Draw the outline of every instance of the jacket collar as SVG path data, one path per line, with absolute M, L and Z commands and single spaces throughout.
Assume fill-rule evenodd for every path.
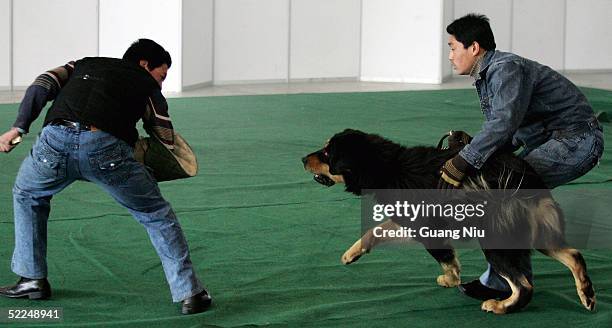
M 486 72 L 488 68 L 493 61 L 494 54 L 498 51 L 494 50 L 488 50 L 484 55 L 480 63 L 480 68 L 478 73 L 480 77 L 480 78 L 484 78 L 486 74 Z

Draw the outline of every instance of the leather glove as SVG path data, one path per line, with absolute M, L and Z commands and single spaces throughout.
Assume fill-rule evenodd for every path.
M 443 166 L 440 171 L 441 175 L 438 185 L 438 189 L 454 189 L 460 187 L 464 179 L 467 174 L 474 170 L 472 166 L 459 155 L 457 155 L 446 162 Z

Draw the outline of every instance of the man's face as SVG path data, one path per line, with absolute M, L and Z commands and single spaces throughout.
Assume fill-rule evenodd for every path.
M 451 63 L 457 74 L 462 75 L 466 75 L 470 74 L 470 72 L 476 60 L 478 54 L 475 43 L 466 48 L 464 46 L 461 42 L 457 41 L 454 35 L 450 35 L 448 39 L 448 44 L 450 48 L 449 55 L 449 59 Z
M 163 82 L 167 76 L 168 66 L 167 64 L 162 64 L 162 65 L 152 70 L 148 70 L 148 67 L 147 69 L 152 76 L 158 83 L 161 88 Z
M 165 79 L 167 75 L 168 67 L 168 65 L 164 63 L 160 66 L 151 70 L 149 68 L 148 61 L 144 60 L 140 60 L 139 65 L 147 70 L 151 75 L 158 83 L 161 89 L 162 85 L 162 84 Z

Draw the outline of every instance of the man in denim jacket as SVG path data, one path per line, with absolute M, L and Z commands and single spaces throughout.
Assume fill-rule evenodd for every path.
M 473 76 L 485 121 L 481 130 L 459 153 L 441 168 L 440 188 L 459 188 L 467 173 L 479 170 L 494 152 L 502 148 L 515 151 L 523 147 L 520 157 L 527 161 L 551 189 L 580 177 L 589 171 L 598 163 L 603 151 L 603 132 L 587 99 L 576 86 L 560 74 L 549 67 L 513 54 L 494 50 L 496 46 L 488 18 L 483 15 L 469 14 L 452 22 L 447 28 L 450 49 L 449 58 L 457 74 Z M 477 280 L 460 285 L 459 289 L 468 296 L 483 300 L 508 297 L 511 293 L 507 282 L 489 266 L 488 270 Z M 531 283 L 531 272 L 524 272 L 526 276 Z

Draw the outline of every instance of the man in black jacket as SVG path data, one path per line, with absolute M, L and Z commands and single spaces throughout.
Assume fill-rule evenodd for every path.
M 170 205 L 162 196 L 155 180 L 143 165 L 133 159 L 133 147 L 138 137 L 136 122 L 143 118 L 146 130 L 155 134 L 167 148 L 172 149 L 174 132 L 167 111 L 167 104 L 161 92 L 161 86 L 171 65 L 171 55 L 151 39 L 139 39 L 128 48 L 122 59 L 94 57 L 83 59 L 41 74 L 27 90 L 20 107 L 18 117 L 12 129 L 0 136 L 0 151 L 8 152 L 18 145 L 19 136 L 27 131 L 48 101 L 54 101 L 46 116 L 43 128 L 30 154 L 21 165 L 13 190 L 15 226 L 15 247 L 12 262 L 12 271 L 21 277 L 14 286 L 0 287 L 0 295 L 14 298 L 45 299 L 51 297 L 51 289 L 47 279 L 46 247 L 48 218 L 51 198 L 76 180 L 88 180 L 100 186 L 131 213 L 145 228 L 161 260 L 174 302 L 182 302 L 182 314 L 190 314 L 205 311 L 211 304 L 211 298 L 197 277 L 190 259 L 188 246 L 179 223 Z

